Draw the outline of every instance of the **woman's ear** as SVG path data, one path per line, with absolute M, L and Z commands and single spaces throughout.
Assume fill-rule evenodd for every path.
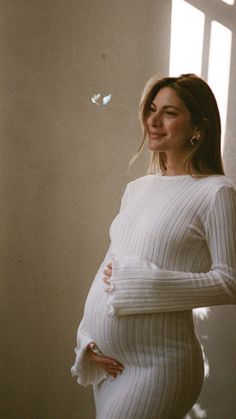
M 190 142 L 191 146 L 195 146 L 199 144 L 200 143 L 202 138 L 201 135 L 201 130 L 197 127 L 193 129 L 192 138 L 191 136 Z
M 193 130 L 193 137 L 198 139 L 199 142 L 203 137 L 203 130 L 198 127 L 195 127 Z
M 193 132 L 193 136 L 196 137 L 201 137 L 201 131 L 202 131 L 197 125 L 195 128 L 194 126 Z

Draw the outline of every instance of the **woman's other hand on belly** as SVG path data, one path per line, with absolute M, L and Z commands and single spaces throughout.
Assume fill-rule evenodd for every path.
M 99 352 L 94 342 L 91 342 L 88 346 L 86 352 L 87 358 L 88 356 L 89 361 L 94 363 L 101 367 L 105 372 L 115 378 L 117 377 L 117 374 L 121 374 L 123 370 L 124 366 L 117 361 L 117 360 L 107 357 Z

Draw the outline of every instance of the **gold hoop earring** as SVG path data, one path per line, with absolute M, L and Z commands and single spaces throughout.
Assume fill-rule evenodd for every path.
M 194 146 L 198 145 L 200 141 L 200 135 L 196 136 L 193 136 L 190 140 L 191 145 Z

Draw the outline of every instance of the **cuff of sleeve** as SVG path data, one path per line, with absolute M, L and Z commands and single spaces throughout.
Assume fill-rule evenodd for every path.
M 161 270 L 159 267 L 149 260 L 135 255 L 118 256 L 113 254 L 111 255 L 112 263 L 112 274 L 110 279 L 111 285 L 108 300 L 108 317 L 119 315 L 136 314 L 146 312 L 153 312 L 153 301 L 155 298 L 155 289 L 157 281 L 157 273 L 160 274 Z M 164 287 L 166 288 L 166 284 L 164 283 Z
M 107 378 L 104 370 L 100 367 L 92 363 L 87 359 L 86 352 L 87 347 L 92 340 L 88 337 L 84 337 L 82 343 L 74 349 L 76 356 L 75 362 L 71 369 L 71 373 L 73 377 L 77 375 L 77 383 L 85 387 L 92 385 L 97 384 L 105 378 Z

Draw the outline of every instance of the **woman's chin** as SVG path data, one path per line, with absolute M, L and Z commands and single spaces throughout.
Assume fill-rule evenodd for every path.
M 148 145 L 149 150 L 154 152 L 155 151 L 159 152 L 166 151 L 162 149 L 164 148 L 159 145 L 150 143 Z
M 158 139 L 149 139 L 148 146 L 149 150 L 151 151 L 155 151 L 159 152 L 166 151 L 165 149 L 166 149 L 165 145 Z

